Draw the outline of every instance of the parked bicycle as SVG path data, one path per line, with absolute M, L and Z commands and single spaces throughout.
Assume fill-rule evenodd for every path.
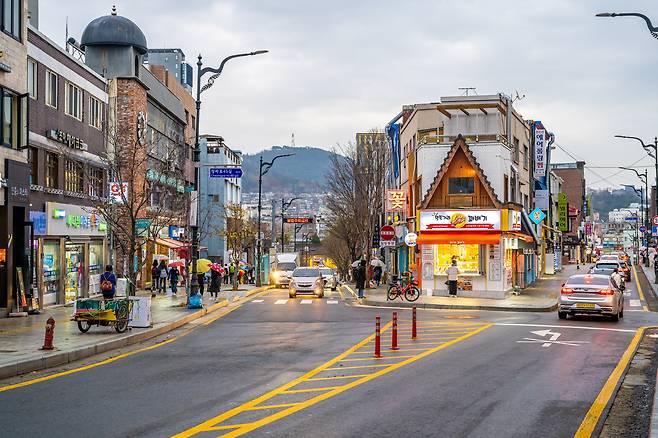
M 389 300 L 394 300 L 399 297 L 401 299 L 405 299 L 410 302 L 416 301 L 420 296 L 420 291 L 417 283 L 413 277 L 412 273 L 404 273 L 409 276 L 409 280 L 406 285 L 403 285 L 397 276 L 394 276 L 391 284 L 388 291 L 387 298 Z

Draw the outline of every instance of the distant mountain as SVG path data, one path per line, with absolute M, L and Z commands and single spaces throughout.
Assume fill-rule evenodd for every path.
M 306 147 L 275 146 L 257 154 L 243 156 L 243 170 L 242 185 L 244 193 L 253 193 L 258 191 L 258 174 L 259 162 L 261 155 L 265 162 L 271 161 L 275 156 L 285 154 L 294 154 L 294 156 L 277 159 L 274 165 L 264 178 L 263 187 L 263 192 L 302 193 L 314 193 L 323 192 L 331 164 L 332 152 L 318 148 Z

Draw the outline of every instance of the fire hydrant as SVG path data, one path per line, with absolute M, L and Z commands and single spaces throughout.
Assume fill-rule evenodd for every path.
M 53 344 L 54 334 L 55 322 L 54 317 L 50 316 L 46 323 L 46 329 L 45 333 L 44 344 L 41 349 L 44 350 L 53 350 L 54 348 Z

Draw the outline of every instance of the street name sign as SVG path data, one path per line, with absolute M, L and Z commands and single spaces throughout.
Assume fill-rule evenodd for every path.
M 243 174 L 241 167 L 215 167 L 209 169 L 209 177 L 214 178 L 241 178 Z

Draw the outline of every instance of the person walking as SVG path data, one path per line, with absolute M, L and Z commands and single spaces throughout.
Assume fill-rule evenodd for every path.
M 169 276 L 171 291 L 173 296 L 177 296 L 177 290 L 179 279 L 179 273 L 178 268 L 174 267 L 169 270 Z
M 364 292 L 366 280 L 366 264 L 365 260 L 361 260 L 357 267 L 355 268 L 353 274 L 355 282 L 355 286 L 358 292 L 358 298 L 361 299 L 365 298 Z
M 157 292 L 159 285 L 159 275 L 160 271 L 159 270 L 158 262 L 157 260 L 153 260 L 153 262 L 151 270 L 151 292 L 154 297 Z
M 197 273 L 197 278 L 199 289 L 199 293 L 203 299 L 205 280 L 205 273 Z
M 382 279 L 383 270 L 381 265 L 377 264 L 374 268 L 374 280 L 377 286 L 378 287 L 379 287 Z
M 164 260 L 161 260 L 159 266 L 158 265 L 159 271 L 159 279 L 158 292 L 161 293 L 165 294 L 166 292 L 166 284 L 169 273 L 167 267 L 167 266 Z
M 233 262 L 229 266 L 229 280 L 230 284 L 233 284 L 234 278 L 236 272 L 236 268 Z
M 219 292 L 221 291 L 222 275 L 217 271 L 211 269 L 211 273 L 209 287 L 208 289 L 211 295 L 211 301 L 217 301 Z
M 451 297 L 457 297 L 457 284 L 458 280 L 459 270 L 457 266 L 457 260 L 453 257 L 451 265 L 446 270 L 448 278 L 448 285 L 449 293 Z
M 224 266 L 224 272 L 223 276 L 224 280 L 224 284 L 227 285 L 229 284 L 229 267 L 227 263 L 225 263 Z
M 113 299 L 116 292 L 116 283 L 117 283 L 115 274 L 113 273 L 113 269 L 111 265 L 107 265 L 105 268 L 105 272 L 100 276 L 100 287 L 102 295 L 105 300 Z

